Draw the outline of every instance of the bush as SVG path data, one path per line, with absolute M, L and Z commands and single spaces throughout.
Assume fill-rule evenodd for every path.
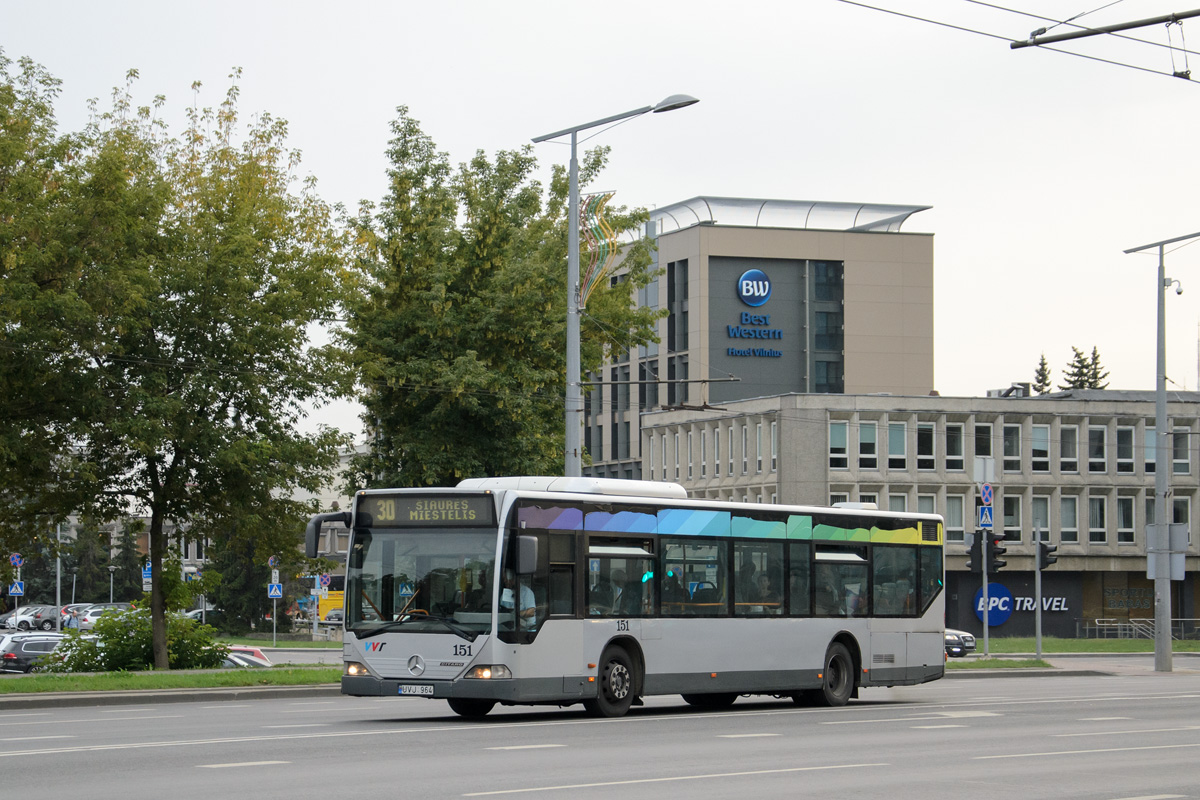
M 48 666 L 47 670 L 70 672 L 135 671 L 151 669 L 154 661 L 150 612 L 146 609 L 132 609 L 121 612 L 110 612 L 97 619 L 92 635 L 70 630 L 55 651 L 54 664 Z M 170 669 L 212 668 L 220 667 L 228 651 L 227 647 L 215 643 L 216 630 L 180 614 L 171 613 L 167 618 L 167 638 Z

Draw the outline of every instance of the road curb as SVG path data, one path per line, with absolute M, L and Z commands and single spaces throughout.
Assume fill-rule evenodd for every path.
M 294 686 L 244 687 L 231 687 L 167 690 L 150 690 L 6 694 L 0 695 L 0 712 L 18 709 L 80 706 L 133 705 L 151 703 L 172 703 L 259 699 L 272 699 L 340 696 L 340 683 Z
M 1113 672 L 1096 670 L 1086 670 L 1031 668 L 1020 668 L 1004 669 L 964 669 L 946 670 L 944 678 L 951 679 L 1017 678 L 1022 677 L 1081 677 L 1112 676 L 1118 674 Z

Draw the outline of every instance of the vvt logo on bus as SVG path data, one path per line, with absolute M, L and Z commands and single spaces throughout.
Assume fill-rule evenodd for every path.
M 744 303 L 752 307 L 757 307 L 766 303 L 770 298 L 772 287 L 769 277 L 762 271 L 758 269 L 751 269 L 743 273 L 738 280 L 737 288 L 738 296 Z
M 364 644 L 366 651 L 371 652 L 381 651 L 386 644 L 386 642 L 369 642 Z

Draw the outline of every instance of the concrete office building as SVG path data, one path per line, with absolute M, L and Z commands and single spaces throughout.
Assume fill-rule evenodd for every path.
M 928 394 L 933 388 L 933 235 L 898 231 L 909 216 L 928 207 L 701 197 L 654 210 L 651 225 L 662 275 L 639 294 L 638 304 L 669 311 L 658 327 L 660 342 L 627 354 L 592 377 L 596 388 L 585 396 L 584 445 L 594 461 L 584 474 L 603 477 L 638 478 L 650 452 L 640 452 L 640 415 L 662 407 L 703 406 L 748 398 L 800 392 L 844 394 Z
M 1043 572 L 1043 630 L 1049 635 L 1072 636 L 1127 632 L 1153 617 L 1153 583 L 1146 578 L 1146 527 L 1154 521 L 1155 411 L 1154 392 L 1078 390 L 1031 397 L 1019 389 L 1004 396 L 957 398 L 932 396 L 788 394 L 723 403 L 720 408 L 660 410 L 642 415 L 642 453 L 656 453 L 642 462 L 646 479 L 680 481 L 692 496 L 766 503 L 827 504 L 837 502 L 872 502 L 884 509 L 941 513 L 947 522 L 947 625 L 980 632 L 975 606 L 981 576 L 967 573 L 964 535 L 975 530 L 982 481 L 992 477 L 995 532 L 1005 534 L 1008 565 L 992 578 L 992 597 L 1010 595 L 1009 612 L 992 615 L 992 632 L 997 635 L 1032 635 L 1036 534 L 1057 547 L 1058 562 Z M 1168 410 L 1171 421 L 1169 522 L 1189 524 L 1200 488 L 1200 392 L 1172 392 Z M 1185 581 L 1174 583 L 1172 616 L 1186 633 L 1194 633 L 1200 557 L 1196 535 L 1188 539 Z

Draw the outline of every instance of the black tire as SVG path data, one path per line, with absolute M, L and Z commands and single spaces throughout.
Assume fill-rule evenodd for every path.
M 738 697 L 738 693 L 708 693 L 704 694 L 682 694 L 684 702 L 694 707 L 709 710 L 723 709 L 731 707 Z
M 627 713 L 634 699 L 638 682 L 635 668 L 627 652 L 619 647 L 610 647 L 602 655 L 597 683 L 597 698 L 583 701 L 585 707 L 593 716 L 608 717 L 621 717 Z
M 465 718 L 481 718 L 488 714 L 497 702 L 493 700 L 458 698 L 448 698 L 448 703 L 452 711 Z
M 811 698 L 817 703 L 827 706 L 843 706 L 848 702 L 854 691 L 855 679 L 854 663 L 847 648 L 842 644 L 835 642 L 829 646 L 825 657 L 821 688 L 812 692 Z
M 30 622 L 22 620 L 17 625 L 18 630 L 23 631 L 28 631 L 31 629 Z
M 47 631 L 53 630 L 54 626 L 53 621 L 47 620 L 42 622 L 39 626 L 40 630 Z

